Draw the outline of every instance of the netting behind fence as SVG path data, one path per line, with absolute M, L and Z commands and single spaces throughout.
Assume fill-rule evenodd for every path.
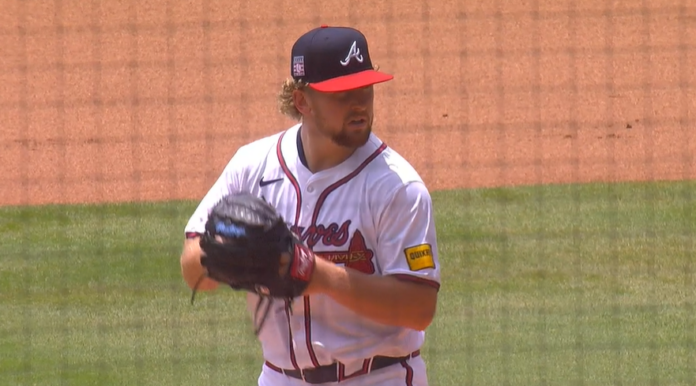
M 378 88 L 377 126 L 387 142 L 407 154 L 434 188 L 610 177 L 613 161 L 631 178 L 667 176 L 680 179 L 687 172 L 678 167 L 691 152 L 686 136 L 693 108 L 690 85 L 693 81 L 694 10 L 685 2 L 607 4 L 603 2 L 438 2 L 371 2 L 298 4 L 278 1 L 262 5 L 208 1 L 166 2 L 16 2 L 5 2 L 2 23 L 2 106 L 5 153 L 2 202 L 10 203 L 198 197 L 216 172 L 207 164 L 220 165 L 236 147 L 254 137 L 281 129 L 290 124 L 276 112 L 275 95 L 288 72 L 289 49 L 297 34 L 321 23 L 356 25 L 368 35 L 377 65 L 396 76 L 396 81 Z M 534 163 L 545 169 L 543 176 L 525 175 Z M 658 169 L 645 176 L 645 159 Z M 612 134 L 622 141 L 597 141 Z
M 431 189 L 571 182 L 663 179 L 676 180 L 696 178 L 694 125 L 696 62 L 696 8 L 690 1 L 451 1 L 244 1 L 194 0 L 45 1 L 1 0 L 0 9 L 0 205 L 200 199 L 239 146 L 292 125 L 277 112 L 276 95 L 288 74 L 291 45 L 300 34 L 321 24 L 355 26 L 366 34 L 374 62 L 396 79 L 376 88 L 376 133 L 413 163 Z M 116 366 L 146 374 L 149 368 L 139 368 L 137 351 L 112 365 L 106 348 L 95 354 L 100 365 L 93 369 L 85 357 L 75 362 L 29 349 L 18 359 L 10 349 L 3 351 L 11 385 L 47 377 L 46 385 L 72 379 L 71 367 L 82 368 L 118 379 Z M 521 354 L 502 342 L 503 358 L 491 358 L 502 375 L 498 384 L 518 380 L 507 365 L 519 354 L 543 360 L 538 383 L 554 383 L 555 366 L 576 368 L 577 384 L 621 383 L 633 370 L 608 368 L 584 371 L 577 361 L 554 362 L 553 347 L 530 348 Z M 466 376 L 470 383 L 489 384 L 475 374 L 494 374 L 493 370 L 459 364 L 459 359 L 477 357 L 471 346 L 438 351 L 434 345 L 430 360 L 448 364 L 433 365 L 443 382 Z M 685 316 L 673 329 L 691 337 L 682 345 L 664 347 L 606 347 L 617 355 L 645 355 L 659 362 L 659 353 L 693 358 L 693 321 Z M 172 351 L 154 355 L 176 373 L 176 366 L 200 354 L 221 365 L 238 354 L 217 347 L 221 355 L 188 352 L 187 338 L 177 338 Z M 684 303 L 693 301 L 689 243 L 683 245 L 676 291 L 685 295 Z M 693 359 L 685 360 L 678 379 L 661 382 L 659 365 L 648 384 L 693 384 Z M 450 319 L 433 328 L 434 343 L 451 340 L 458 326 Z M 127 323 L 95 332 L 112 346 L 129 331 Z M 11 289 L 22 293 L 31 311 L 37 283 L 30 281 Z M 22 331 L 11 325 L 3 333 L 30 337 L 37 332 L 23 324 Z M 67 375 L 61 379 L 36 363 L 46 360 Z M 70 294 L 73 283 L 64 278 L 58 290 Z M 81 343 L 62 336 L 63 345 L 77 350 Z M 21 378 L 19 369 L 29 374 L 38 366 L 38 378 Z M 249 360 L 239 367 L 254 372 L 256 362 Z M 179 323 L 172 334 L 190 334 Z M 94 384 L 75 375 L 75 384 Z M 685 224 L 681 229 L 686 238 L 693 228 Z M 12 256 L 35 253 L 23 248 Z M 560 351 L 585 348 L 568 344 Z M 36 315 L 50 315 L 37 306 Z M 685 193 L 684 208 L 692 203 Z M 22 235 L 28 246 L 33 237 Z M 107 238 L 108 229 L 96 233 Z

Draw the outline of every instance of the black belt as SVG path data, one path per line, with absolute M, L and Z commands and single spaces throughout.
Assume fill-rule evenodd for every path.
M 364 359 L 362 368 L 351 374 L 346 375 L 344 365 L 340 363 L 335 363 L 318 367 L 301 370 L 296 370 L 282 369 L 274 365 L 267 361 L 265 363 L 270 369 L 294 378 L 303 380 L 308 383 L 315 384 L 337 382 L 352 378 L 361 375 L 367 374 L 373 371 L 390 366 L 420 355 L 420 350 L 417 350 L 407 356 L 399 357 L 376 356 L 370 359 Z

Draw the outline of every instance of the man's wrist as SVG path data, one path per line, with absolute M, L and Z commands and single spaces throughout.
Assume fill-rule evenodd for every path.
M 331 282 L 330 280 L 332 271 L 338 268 L 336 265 L 318 256 L 315 256 L 315 265 L 310 282 L 305 293 L 307 295 L 323 293 L 329 293 Z

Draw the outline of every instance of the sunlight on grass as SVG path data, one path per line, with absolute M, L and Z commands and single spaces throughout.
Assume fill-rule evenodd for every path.
M 431 385 L 610 385 L 688 385 L 696 382 L 694 254 L 696 202 L 691 195 L 696 183 L 682 183 L 566 185 L 509 189 L 485 189 L 434 193 L 443 278 L 438 313 L 422 351 L 430 372 Z M 178 261 L 183 227 L 196 202 L 94 206 L 56 206 L 0 209 L 0 308 L 4 314 L 0 326 L 0 372 L 10 385 L 117 384 L 164 385 L 209 383 L 243 385 L 255 384 L 261 364 L 260 348 L 254 339 L 241 294 L 227 289 L 201 296 L 193 306 L 189 304 L 190 293 L 180 277 Z

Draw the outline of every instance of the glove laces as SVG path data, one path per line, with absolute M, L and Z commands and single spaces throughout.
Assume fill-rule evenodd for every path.
M 200 276 L 196 282 L 192 291 L 192 293 L 190 301 L 191 305 L 193 305 L 195 296 L 196 296 L 197 290 L 200 285 L 200 284 L 207 275 L 204 273 L 200 275 Z
M 265 294 L 264 291 L 258 291 L 256 292 L 259 297 L 254 314 L 254 332 L 255 336 L 259 335 L 268 317 L 274 299 L 269 295 Z M 206 273 L 202 273 L 196 282 L 192 291 L 190 302 L 193 305 L 200 284 L 207 275 Z

